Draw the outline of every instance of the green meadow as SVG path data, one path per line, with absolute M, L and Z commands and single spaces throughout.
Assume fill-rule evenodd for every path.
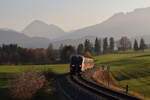
M 150 56 L 150 51 L 139 52 L 135 52 L 129 51 L 131 52 L 123 52 L 119 54 L 107 54 L 95 57 L 95 64 L 98 66 L 104 65 L 106 66 L 108 65 L 112 68 L 110 69 L 113 76 L 116 80 L 116 82 L 122 86 L 129 85 L 129 90 L 135 91 L 139 93 L 140 93 L 146 97 L 150 98 Z M 56 74 L 64 74 L 68 72 L 69 72 L 69 65 L 67 64 L 55 64 L 53 65 L 16 65 L 18 66 L 12 65 L 1 65 L 0 68 L 0 97 L 5 98 L 2 100 L 7 100 L 9 99 L 5 99 L 6 93 L 7 88 L 13 83 L 13 78 L 19 75 L 19 73 L 25 70 L 30 70 L 34 69 L 44 71 L 50 71 Z M 51 92 L 51 96 L 47 97 L 49 98 L 53 98 L 53 96 Z
M 9 66 L 11 65 L 1 65 L 0 68 L 0 98 L 3 100 L 10 100 L 9 91 L 8 89 L 14 81 L 14 77 L 15 78 L 22 72 L 28 70 L 35 70 L 33 69 L 41 71 L 52 72 L 57 75 L 64 74 L 68 72 L 69 70 L 68 65 L 66 64 L 55 64 L 53 65 L 16 65 L 18 66 L 13 65 Z M 51 90 L 53 87 L 52 83 L 54 83 L 50 81 L 49 87 L 47 87 L 49 91 L 50 92 L 43 92 L 39 94 L 41 98 L 37 97 L 36 96 L 36 100 L 37 100 L 37 98 L 40 100 L 41 99 L 48 100 L 53 99 L 51 100 L 56 100 L 58 99 L 53 90 L 52 92 Z M 34 100 L 33 98 L 32 100 Z
M 9 66 L 11 65 L 1 65 L 0 68 L 0 85 L 1 89 L 3 87 L 8 87 L 9 83 L 11 83 L 11 80 L 8 79 L 12 79 L 19 75 L 19 73 L 20 73 L 27 70 L 34 70 L 32 69 L 43 71 L 50 71 L 55 73 L 56 74 L 63 74 L 69 72 L 69 70 L 68 65 L 64 64 L 55 64 L 53 65 L 16 65 L 18 66 L 13 65 Z
M 108 64 L 111 68 L 111 72 L 112 76 L 116 79 L 117 83 L 121 86 L 129 85 L 129 90 L 136 91 L 136 92 L 141 94 L 145 97 L 146 97 L 150 98 L 150 64 L 150 51 L 140 52 L 141 51 L 137 52 L 127 52 L 119 54 L 108 54 L 101 56 L 94 57 L 96 58 L 96 65 L 100 66 L 103 65 L 108 66 Z

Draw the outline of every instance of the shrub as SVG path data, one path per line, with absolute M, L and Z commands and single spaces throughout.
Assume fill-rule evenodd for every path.
M 22 73 L 21 74 L 16 80 L 15 84 L 12 85 L 10 89 L 10 92 L 13 98 L 20 99 L 27 99 L 32 98 L 32 97 L 37 91 L 43 87 L 46 82 L 46 80 L 44 76 L 41 72 L 37 71 L 29 70 L 31 71 L 25 71 Z

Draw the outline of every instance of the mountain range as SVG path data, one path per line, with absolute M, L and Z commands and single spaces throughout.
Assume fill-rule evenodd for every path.
M 88 39 L 92 40 L 96 37 L 102 37 L 100 38 L 107 37 L 113 37 L 116 39 L 118 39 L 123 36 L 126 36 L 132 39 L 142 37 L 147 41 L 145 42 L 150 44 L 150 27 L 149 29 L 150 23 L 150 7 L 146 8 L 142 8 L 136 9 L 134 11 L 126 13 L 122 13 L 124 12 L 114 14 L 113 16 L 102 22 L 102 23 L 87 27 L 69 32 L 65 32 L 64 30 L 53 24 L 49 25 L 39 20 L 36 20 L 27 25 L 22 32 L 18 32 L 11 30 L 0 29 L 0 44 L 4 43 L 7 44 L 12 43 L 16 43 L 24 47 L 35 48 L 43 48 L 47 47 L 49 43 L 53 43 L 54 47 L 59 48 L 57 47 L 61 44 L 68 44 L 75 45 L 75 46 L 82 42 L 84 41 L 82 40 Z
M 91 26 L 74 31 L 63 37 L 64 38 L 77 38 L 89 35 L 92 35 L 100 37 L 106 37 L 115 36 L 115 38 L 118 38 L 122 36 L 134 37 L 137 36 L 150 35 L 150 7 L 146 8 L 142 8 L 136 9 L 134 11 L 126 13 L 123 13 L 123 12 L 115 14 L 111 17 L 105 21 L 102 22 L 102 23 Z

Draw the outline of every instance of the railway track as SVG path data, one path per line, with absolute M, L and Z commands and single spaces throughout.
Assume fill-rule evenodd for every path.
M 119 92 L 112 90 L 112 89 L 101 86 L 90 81 L 89 81 L 81 76 L 76 76 L 72 75 L 72 77 L 70 74 L 70 78 L 76 85 L 77 83 L 80 87 L 84 88 L 92 93 L 93 93 L 98 96 L 101 96 L 107 99 L 108 100 L 143 100 L 136 97 L 132 96 Z
M 69 74 L 65 74 L 67 75 L 63 75 L 59 77 L 59 80 L 58 78 L 56 85 L 57 83 L 57 91 L 60 91 L 58 92 L 59 94 L 59 99 L 62 100 L 108 100 L 101 96 L 98 96 L 92 93 L 84 88 L 83 88 L 79 85 L 76 83 L 71 79 Z

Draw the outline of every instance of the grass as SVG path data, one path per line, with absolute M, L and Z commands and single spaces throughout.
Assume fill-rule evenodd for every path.
M 129 90 L 132 90 L 137 92 L 140 93 L 146 97 L 150 98 L 150 64 L 150 51 L 146 51 L 144 52 L 134 52 L 118 54 L 108 54 L 100 56 L 95 57 L 96 59 L 96 65 L 100 66 L 103 65 L 107 65 L 111 66 L 111 72 L 113 76 L 116 80 L 118 84 L 123 85 L 121 86 L 129 85 Z
M 142 94 L 146 97 L 150 98 L 150 56 L 150 51 L 140 52 L 135 52 L 131 51 L 126 53 L 123 52 L 119 54 L 107 54 L 95 57 L 95 62 L 97 66 L 105 65 L 110 65 L 111 67 L 111 71 L 112 75 L 116 80 L 117 83 L 122 86 L 129 85 L 129 90 L 135 91 Z M 13 82 L 12 79 L 18 75 L 21 72 L 27 69 L 37 69 L 43 71 L 51 71 L 56 74 L 63 74 L 69 72 L 69 68 L 67 64 L 56 64 L 52 65 L 16 65 L 18 66 L 12 65 L 13 66 L 5 65 L 1 65 L 0 68 L 0 98 L 3 98 L 3 100 L 9 100 L 8 96 L 7 89 L 12 82 Z M 52 91 L 50 91 L 46 94 L 42 94 L 43 98 L 48 98 L 46 99 L 55 98 L 55 96 Z M 51 85 L 50 88 L 52 88 Z
M 33 70 L 34 69 L 42 71 L 46 71 L 53 72 L 53 73 L 58 75 L 66 73 L 69 71 L 69 68 L 67 64 L 55 64 L 53 65 L 16 65 L 18 66 L 13 65 L 9 66 L 11 65 L 1 65 L 0 68 L 0 98 L 4 100 L 10 100 L 8 93 L 8 89 L 11 84 L 13 83 L 13 79 L 17 76 L 20 75 L 18 74 L 25 70 L 31 70 L 29 69 Z M 51 82 L 49 87 L 47 87 L 46 92 L 37 93 L 33 99 L 38 100 L 48 100 L 52 99 L 53 100 L 57 100 L 57 97 L 52 90 L 54 88 L 52 84 L 51 85 Z

